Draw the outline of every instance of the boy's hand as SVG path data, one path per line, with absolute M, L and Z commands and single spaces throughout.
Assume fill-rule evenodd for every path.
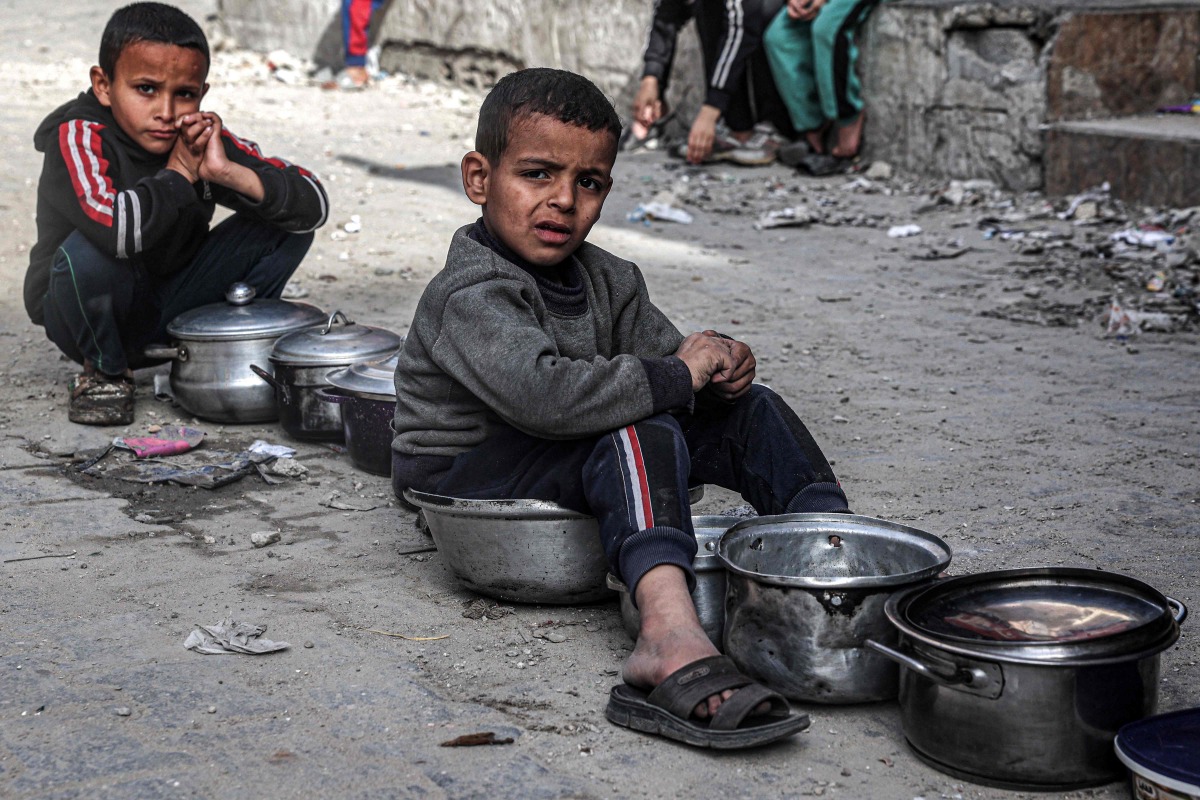
M 691 373 L 693 391 L 698 391 L 704 387 L 716 373 L 723 371 L 733 371 L 734 363 L 730 350 L 725 340 L 703 333 L 693 333 L 685 338 L 674 354 L 687 365 Z
M 692 164 L 701 164 L 711 155 L 716 132 L 716 124 L 721 114 L 720 110 L 713 106 L 705 104 L 700 107 L 689 133 L 688 142 L 687 161 Z
M 206 132 L 198 137 L 194 146 L 204 145 L 198 171 L 198 178 L 230 189 L 256 202 L 261 202 L 264 196 L 262 181 L 254 171 L 228 159 L 222 138 L 223 122 L 217 114 L 210 112 L 198 112 L 182 116 L 179 122 L 182 138 L 185 127 L 202 126 Z
M 720 338 L 715 330 L 705 330 L 704 335 L 716 338 L 728 348 L 732 364 L 730 368 L 713 373 L 708 386 L 720 397 L 729 401 L 735 400 L 748 392 L 756 373 L 756 362 L 750 347 L 744 343 L 736 340 Z
M 789 18 L 800 21 L 810 21 L 815 18 L 825 3 L 825 0 L 788 0 L 787 5 L 787 13 Z
M 178 135 L 167 162 L 166 168 L 180 173 L 193 184 L 201 178 L 201 171 L 206 151 L 212 138 L 212 123 L 204 119 L 201 113 L 183 115 L 176 122 Z
M 647 129 L 660 119 L 665 112 L 665 105 L 661 98 L 658 79 L 653 76 L 644 76 L 641 81 L 633 102 L 633 114 L 634 122 L 643 126 Z

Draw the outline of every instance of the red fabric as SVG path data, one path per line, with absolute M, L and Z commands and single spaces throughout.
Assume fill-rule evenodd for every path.
M 372 0 L 351 0 L 349 11 L 350 26 L 347 47 L 348 54 L 358 56 L 366 55 L 369 46 L 367 31 L 369 24 L 373 5 Z

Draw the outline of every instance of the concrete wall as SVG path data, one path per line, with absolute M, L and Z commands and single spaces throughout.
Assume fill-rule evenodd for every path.
M 1171 0 L 1130 3 L 1125 0 L 990 0 L 893 0 L 876 9 L 862 33 L 860 72 L 868 105 L 866 154 L 918 174 L 949 178 L 989 178 L 1010 189 L 1025 190 L 1043 187 L 1044 124 L 1058 120 L 1144 112 L 1190 99 L 1197 90 L 1196 59 L 1200 44 L 1200 0 Z M 554 66 L 586 74 L 611 96 L 622 114 L 627 114 L 640 72 L 640 59 L 651 11 L 650 0 L 488 0 L 390 0 L 371 34 L 382 47 L 381 66 L 416 76 L 483 87 L 510 70 L 530 66 Z M 339 0 L 219 0 L 222 22 L 241 44 L 263 51 L 278 47 L 332 66 L 340 62 Z M 690 27 L 681 39 L 670 101 L 678 111 L 672 133 L 683 134 L 702 98 L 702 78 L 696 38 Z

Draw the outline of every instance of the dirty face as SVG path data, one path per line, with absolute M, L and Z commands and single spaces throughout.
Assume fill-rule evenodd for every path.
M 175 124 L 179 117 L 199 110 L 200 102 L 208 87 L 205 81 L 209 62 L 199 50 L 158 42 L 141 41 L 126 46 L 119 55 L 110 77 L 98 66 L 91 68 L 92 87 L 101 104 L 110 108 L 119 127 L 141 147 L 151 153 L 165 155 L 171 151 L 178 135 Z
M 616 142 L 611 134 L 565 123 L 538 113 L 513 123 L 507 147 L 495 165 L 477 152 L 470 153 L 462 160 L 464 187 L 471 200 L 483 207 L 483 218 L 489 231 L 517 255 L 535 266 L 552 266 L 563 261 L 581 245 L 600 216 L 604 201 L 612 186 L 611 172 L 616 156 Z

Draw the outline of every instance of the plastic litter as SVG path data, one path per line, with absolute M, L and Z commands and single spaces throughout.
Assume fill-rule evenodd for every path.
M 183 426 L 163 426 L 155 435 L 143 437 L 124 436 L 115 438 L 112 443 L 114 447 L 133 451 L 138 458 L 169 456 L 185 452 L 192 449 L 201 443 L 205 435 L 205 431 Z
M 813 213 L 803 206 L 797 206 L 767 212 L 760 217 L 754 225 L 755 229 L 760 231 L 766 229 L 782 227 L 797 227 L 811 224 L 815 219 Z
M 905 238 L 918 235 L 922 232 L 922 228 L 918 225 L 914 224 L 908 224 L 906 225 L 898 225 L 890 227 L 887 232 L 888 238 Z
M 1153 249 L 1161 247 L 1169 247 L 1176 243 L 1177 236 L 1162 230 L 1147 229 L 1147 230 L 1128 228 L 1109 235 L 1110 240 L 1134 246 Z
M 673 222 L 690 225 L 693 221 L 693 216 L 688 212 L 665 203 L 657 202 L 651 202 L 644 204 L 639 204 L 635 210 L 627 214 L 627 221 L 634 222 L 642 222 L 647 225 L 654 221 Z

